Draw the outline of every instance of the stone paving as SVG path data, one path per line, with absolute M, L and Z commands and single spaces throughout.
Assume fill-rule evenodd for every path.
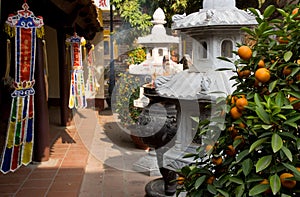
M 104 110 L 98 114 L 98 111 L 91 109 L 84 109 L 76 111 L 71 126 L 65 127 L 58 126 L 59 118 L 58 114 L 58 109 L 50 108 L 50 113 L 51 133 L 51 151 L 49 161 L 40 163 L 33 163 L 27 166 L 23 166 L 14 173 L 0 174 L 0 197 L 20 196 L 21 197 L 58 197 L 56 196 L 71 197 L 141 197 L 145 197 L 145 186 L 148 182 L 157 178 L 153 176 L 148 176 L 143 173 L 132 171 L 132 164 L 149 153 L 141 149 L 137 149 L 132 142 L 128 134 L 118 127 L 117 120 L 115 116 L 111 114 L 110 110 Z

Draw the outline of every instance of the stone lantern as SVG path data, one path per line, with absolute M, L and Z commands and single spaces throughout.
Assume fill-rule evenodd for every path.
M 203 0 L 203 9 L 189 15 L 177 15 L 173 16 L 173 24 L 172 29 L 178 31 L 180 35 L 185 35 L 182 39 L 184 42 L 185 36 L 193 40 L 189 42 L 193 51 L 189 54 L 192 58 L 192 64 L 188 69 L 171 76 L 166 76 L 158 77 L 155 81 L 155 95 L 176 105 L 177 116 L 176 114 L 177 128 L 174 146 L 168 149 L 162 156 L 163 163 L 163 167 L 174 172 L 193 161 L 183 157 L 188 153 L 195 153 L 197 148 L 201 145 L 201 137 L 195 141 L 195 135 L 198 125 L 191 117 L 196 117 L 201 120 L 209 118 L 212 112 L 205 107 L 216 102 L 217 97 L 221 96 L 225 96 L 233 92 L 233 88 L 230 79 L 234 74 L 234 65 L 218 58 L 222 56 L 234 61 L 237 57 L 233 52 L 237 50 L 236 43 L 242 43 L 245 35 L 242 34 L 241 27 L 250 27 L 257 24 L 254 16 L 243 10 L 236 8 L 235 4 L 235 0 Z M 160 183 L 154 180 L 146 186 L 147 195 L 154 193 L 156 194 L 151 196 L 158 196 Z M 226 71 L 216 71 L 216 70 L 225 68 L 229 69 Z M 145 91 L 148 96 L 150 91 L 148 87 Z
M 172 29 L 179 31 L 193 39 L 192 46 L 192 59 L 193 65 L 189 69 L 179 73 L 169 78 L 165 78 L 161 77 L 156 80 L 156 91 L 158 95 L 165 98 L 176 99 L 179 101 L 177 120 L 178 124 L 175 146 L 165 153 L 163 157 L 164 166 L 172 170 L 175 170 L 188 164 L 191 161 L 181 158 L 187 153 L 192 152 L 201 145 L 194 142 L 193 140 L 196 128 L 193 123 L 190 117 L 197 116 L 201 119 L 207 118 L 212 112 L 205 110 L 204 104 L 213 103 L 218 96 L 225 96 L 229 94 L 234 90 L 230 81 L 230 77 L 234 74 L 230 69 L 234 69 L 234 65 L 218 58 L 222 56 L 234 61 L 238 57 L 232 52 L 237 50 L 236 43 L 242 43 L 245 35 L 242 34 L 241 27 L 250 27 L 257 24 L 255 17 L 246 11 L 236 8 L 235 4 L 235 0 L 203 0 L 203 8 L 198 11 L 187 16 L 183 15 L 177 15 L 173 16 L 173 24 Z M 222 68 L 227 68 L 227 71 L 215 71 Z M 221 95 L 212 93 L 213 92 L 222 92 Z

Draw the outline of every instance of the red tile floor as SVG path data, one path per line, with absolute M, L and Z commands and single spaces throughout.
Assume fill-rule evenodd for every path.
M 51 151 L 49 161 L 38 163 L 34 163 L 27 166 L 23 166 L 14 173 L 0 174 L 0 197 L 8 197 L 12 196 L 21 197 L 75 197 L 79 196 L 84 197 L 145 197 L 144 189 L 146 184 L 157 177 L 149 176 L 140 172 L 136 172 L 131 169 L 133 162 L 147 153 L 143 150 L 135 148 L 127 134 L 118 129 L 115 117 L 106 110 L 99 113 L 91 108 L 76 112 L 72 125 L 65 128 L 58 126 L 59 118 L 59 113 L 57 108 L 50 108 L 51 138 Z

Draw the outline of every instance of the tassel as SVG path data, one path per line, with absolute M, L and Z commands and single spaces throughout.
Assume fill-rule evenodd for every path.
M 6 66 L 5 79 L 7 80 L 9 77 L 10 72 L 10 68 L 11 52 L 11 43 L 9 39 L 7 39 L 6 48 Z
M 83 51 L 82 58 L 84 62 L 86 59 L 86 45 L 84 45 L 83 47 Z
M 45 80 L 46 100 L 48 101 L 49 90 L 48 83 L 48 76 L 49 78 L 48 70 L 48 66 L 47 53 L 46 46 L 46 42 L 43 38 L 42 43 L 43 41 L 43 51 L 44 61 L 45 75 L 44 73 Z

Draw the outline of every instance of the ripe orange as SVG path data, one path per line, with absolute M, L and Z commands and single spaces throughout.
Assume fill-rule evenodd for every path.
M 208 152 L 213 148 L 213 145 L 209 145 L 211 144 L 207 145 L 205 149 L 207 153 Z
M 286 36 L 288 37 L 280 37 L 278 38 L 278 42 L 281 44 L 285 44 L 289 43 L 289 41 L 291 38 L 291 36 Z
M 240 110 L 244 110 L 245 108 L 246 105 L 247 107 L 248 103 L 247 99 L 242 97 L 242 98 L 237 99 L 236 102 L 236 107 Z
M 232 126 L 228 128 L 228 132 L 229 131 L 232 138 L 232 139 L 236 137 L 238 135 L 239 131 L 239 130 L 234 128 L 234 126 Z
M 226 100 L 226 104 L 234 104 L 235 103 L 234 96 L 230 95 L 228 95 Z
M 265 67 L 265 63 L 264 60 L 261 59 L 258 63 L 258 68 L 262 68 Z
M 296 78 L 296 81 L 300 81 L 300 73 L 298 74 L 297 74 L 295 78 Z
M 259 183 L 261 184 L 269 184 L 269 183 L 268 179 L 264 179 L 264 180 Z
M 294 180 L 288 180 L 285 178 L 290 178 L 294 177 L 294 175 L 290 173 L 284 173 L 280 175 L 280 177 L 281 185 L 286 188 L 291 189 L 295 187 L 297 182 Z
M 271 77 L 270 72 L 268 69 L 264 68 L 260 68 L 256 70 L 255 75 L 256 80 L 258 80 L 260 82 L 264 83 L 269 81 Z
M 297 110 L 300 110 L 300 102 L 293 104 L 293 108 Z M 288 99 L 289 99 L 290 103 L 292 103 L 294 101 L 300 100 L 298 98 L 290 96 Z
M 241 128 L 246 128 L 246 125 L 242 122 L 237 125 Z
M 232 146 L 234 145 L 229 145 L 226 150 L 227 151 L 225 151 L 228 156 L 234 156 L 236 153 L 236 151 L 234 147 Z
M 286 81 L 288 85 L 292 85 L 294 82 L 294 80 L 292 79 L 286 79 Z
M 242 116 L 242 112 L 240 112 L 238 108 L 235 106 L 231 108 L 230 113 L 230 114 L 233 119 L 237 119 L 241 117 Z
M 293 71 L 289 68 L 287 67 L 289 66 L 285 66 L 282 72 L 285 76 L 287 76 L 291 74 L 292 72 Z
M 184 183 L 185 178 L 181 176 L 177 178 L 177 181 L 178 185 L 183 185 Z
M 242 78 L 248 78 L 250 76 L 251 72 L 250 70 L 241 70 L 239 68 L 237 72 L 239 77 Z
M 294 15 L 298 14 L 299 8 L 296 8 L 292 10 L 292 15 Z M 298 15 L 297 17 L 294 18 L 297 20 L 299 20 L 300 18 Z
M 215 177 L 214 176 L 210 176 L 207 180 L 206 183 L 209 184 L 213 184 L 213 183 L 215 179 Z
M 245 144 L 245 140 L 243 136 L 241 135 L 234 137 L 234 141 L 238 140 L 242 140 L 241 141 L 239 144 L 239 146 L 243 146 Z
M 217 165 L 217 166 L 222 164 L 223 160 L 221 156 L 217 156 L 219 157 L 213 157 L 212 159 L 212 163 L 216 165 Z
M 251 48 L 245 45 L 244 45 L 240 47 L 239 46 L 238 53 L 239 57 L 244 60 L 249 60 L 252 56 L 252 52 Z
M 300 8 L 294 8 L 292 11 L 292 15 L 294 15 L 298 13 L 299 9 Z

